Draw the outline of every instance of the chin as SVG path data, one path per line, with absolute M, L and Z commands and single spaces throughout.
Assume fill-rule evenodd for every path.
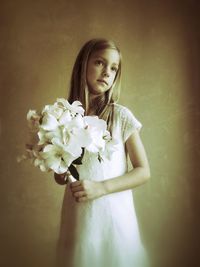
M 99 95 L 103 94 L 108 90 L 110 89 L 100 88 L 95 88 L 89 91 L 91 92 L 91 93 L 95 95 Z

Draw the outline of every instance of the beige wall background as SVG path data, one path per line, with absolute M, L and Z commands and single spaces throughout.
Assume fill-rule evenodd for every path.
M 56 97 L 66 97 L 73 63 L 78 52 L 83 43 L 92 37 L 104 37 L 112 39 L 120 46 L 123 56 L 123 84 L 120 103 L 129 107 L 143 125 L 141 136 L 151 165 L 151 181 L 134 190 L 134 197 L 142 239 L 152 259 L 153 267 L 199 266 L 199 190 L 200 186 L 199 167 L 200 150 L 199 137 L 200 126 L 199 93 L 199 22 L 198 17 L 199 5 L 198 1 L 138 1 L 119 0 L 93 1 L 66 1 L 62 0 L 52 1 L 10 0 L 12 1 L 1 1 L 0 18 L 0 55 L 1 117 L 0 121 L 1 143 L 0 151 L 1 155 L 0 214 L 0 266 L 34 267 L 53 266 L 53 262 L 56 240 L 58 233 L 60 212 L 64 188 L 55 183 L 51 174 L 42 173 L 28 162 L 16 163 L 16 157 L 23 152 L 23 148 L 26 137 L 26 114 L 29 109 L 40 109 L 46 104 L 55 102 Z

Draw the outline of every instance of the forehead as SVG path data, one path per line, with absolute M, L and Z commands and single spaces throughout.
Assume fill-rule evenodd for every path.
M 118 65 L 120 62 L 120 57 L 118 51 L 115 49 L 107 48 L 109 49 L 106 49 L 98 50 L 94 52 L 91 54 L 91 58 L 102 58 L 107 61 L 111 63 L 114 63 Z

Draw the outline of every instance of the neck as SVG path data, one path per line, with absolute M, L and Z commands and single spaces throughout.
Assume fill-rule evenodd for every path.
M 91 93 L 89 95 L 89 103 L 88 114 L 91 115 L 96 115 L 96 112 L 98 108 L 98 106 L 100 99 L 101 95 L 100 94 L 96 95 Z

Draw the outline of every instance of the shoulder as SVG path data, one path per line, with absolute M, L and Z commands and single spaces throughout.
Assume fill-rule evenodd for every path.
M 140 131 L 140 130 L 142 127 L 142 123 L 138 120 L 130 109 L 122 105 L 118 104 L 114 104 L 114 116 L 115 118 L 118 122 L 120 126 L 122 133 L 123 139 L 125 142 L 128 138 L 136 129 Z
M 132 111 L 128 108 L 124 106 L 117 104 L 115 104 L 115 110 L 118 115 L 117 115 L 121 122 L 124 128 L 132 128 L 141 129 L 142 125 L 142 123 L 137 119 Z
M 133 115 L 132 111 L 128 108 L 120 104 L 114 103 L 114 111 L 116 114 L 116 115 L 120 116 L 121 119 L 126 119 L 128 117 L 132 117 Z

